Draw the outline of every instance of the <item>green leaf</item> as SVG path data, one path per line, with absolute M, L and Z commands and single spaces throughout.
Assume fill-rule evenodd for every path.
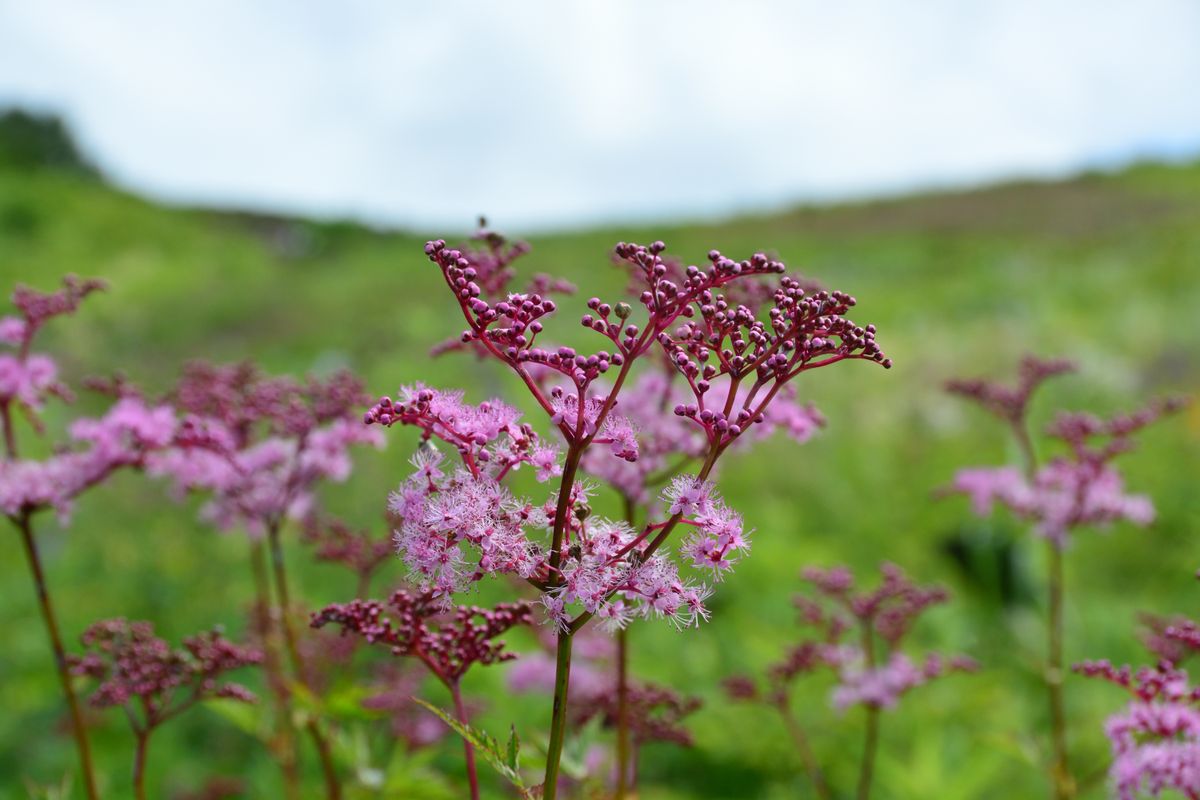
M 475 748 L 493 768 L 515 787 L 524 794 L 528 794 L 528 788 L 517 770 L 516 759 L 519 752 L 519 745 L 514 728 L 507 747 L 507 752 L 502 752 L 498 741 L 486 732 L 464 723 L 445 711 L 419 698 L 412 698 L 419 704 L 437 716 Z
M 506 762 L 509 767 L 514 770 L 518 769 L 519 763 L 520 741 L 514 725 L 510 726 L 510 736 L 507 748 L 507 758 Z

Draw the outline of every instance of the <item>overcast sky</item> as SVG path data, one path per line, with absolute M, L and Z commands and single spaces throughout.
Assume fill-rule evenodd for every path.
M 117 1 L 0 0 L 0 104 L 20 103 L 65 113 L 90 154 L 121 184 L 161 198 L 359 218 L 409 227 L 466 227 L 483 211 L 501 228 L 528 230 L 609 220 L 670 219 L 1022 174 L 1047 175 L 1139 157 L 1200 154 L 1200 3 L 1195 0 L 1008 0 L 655 2 L 651 0 L 579 2 L 303 2 L 299 0 Z

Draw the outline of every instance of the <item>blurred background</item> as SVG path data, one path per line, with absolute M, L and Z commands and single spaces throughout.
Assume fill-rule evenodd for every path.
M 642 758 L 643 798 L 797 798 L 809 791 L 778 721 L 767 711 L 725 702 L 718 681 L 732 673 L 763 670 L 797 633 L 791 602 L 802 565 L 846 563 L 865 573 L 886 558 L 956 594 L 917 628 L 920 643 L 975 655 L 984 671 L 917 691 L 885 719 L 877 798 L 1024 798 L 1043 794 L 1042 553 L 1013 519 L 976 520 L 962 501 L 933 499 L 959 466 L 1016 461 L 1003 429 L 938 388 L 951 376 L 1011 376 L 1022 353 L 1075 358 L 1082 369 L 1045 390 L 1034 409 L 1039 426 L 1059 407 L 1111 412 L 1166 393 L 1195 394 L 1200 372 L 1200 6 L 1192 2 L 770 3 L 385 4 L 0 2 L 0 279 L 50 290 L 66 272 L 108 279 L 111 289 L 47 330 L 42 345 L 60 357 L 69 379 L 121 371 L 153 392 L 167 391 L 184 361 L 256 359 L 269 371 L 299 374 L 351 367 L 377 395 L 414 380 L 465 388 L 474 401 L 516 389 L 507 373 L 464 357 L 429 358 L 429 347 L 460 330 L 456 308 L 420 248 L 427 238 L 463 239 L 482 213 L 493 227 L 532 243 L 521 272 L 550 272 L 575 282 L 582 296 L 616 297 L 626 281 L 609 259 L 614 242 L 660 240 L 690 264 L 715 247 L 736 258 L 766 250 L 800 273 L 858 296 L 857 321 L 875 323 L 894 370 L 855 365 L 807 375 L 800 389 L 829 419 L 825 432 L 804 447 L 773 440 L 725 468 L 721 490 L 756 530 L 755 551 L 714 598 L 714 621 L 684 635 L 653 625 L 635 629 L 635 672 L 706 699 L 690 721 L 695 747 L 651 746 Z M 171 638 L 214 624 L 244 628 L 245 541 L 212 533 L 150 481 L 127 475 L 83 501 L 69 530 L 43 520 L 42 542 L 68 640 L 98 617 L 151 618 Z M 1126 463 L 1131 489 L 1153 495 L 1160 513 L 1153 527 L 1079 536 L 1068 553 L 1067 659 L 1144 660 L 1135 631 L 1138 612 L 1197 613 L 1200 415 L 1193 409 L 1150 431 Z M 56 781 L 74 763 L 32 589 L 15 542 L 0 565 L 0 789 L 15 798 Z M 235 719 L 211 709 L 188 715 L 158 740 L 150 779 L 164 797 L 185 797 L 216 775 L 239 776 L 246 797 L 275 797 L 276 769 Z M 343 747 L 392 777 L 368 797 L 458 797 L 459 750 L 383 756 L 384 722 L 361 719 L 365 739 Z M 385 534 L 385 495 L 404 475 L 415 440 L 395 430 L 384 453 L 361 456 L 355 478 L 324 498 L 342 516 Z M 1105 796 L 1103 718 L 1122 703 L 1116 690 L 1068 679 L 1072 748 L 1089 797 Z M 848 787 L 856 771 L 861 721 L 829 709 L 827 681 L 814 679 L 800 691 L 816 749 L 835 783 Z M 535 739 L 547 723 L 537 704 L 505 697 L 502 668 L 473 672 L 466 691 L 485 697 L 482 725 Z M 96 715 L 95 741 L 113 797 L 122 796 L 131 741 L 118 714 Z M 292 544 L 303 596 L 312 605 L 347 599 L 353 582 Z M 566 299 L 556 339 L 576 342 L 574 301 Z M 511 593 L 494 584 L 481 590 L 486 601 Z

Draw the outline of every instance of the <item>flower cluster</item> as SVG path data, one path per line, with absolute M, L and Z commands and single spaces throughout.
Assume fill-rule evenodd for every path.
M 690 419 L 671 413 L 675 407 L 688 403 L 692 396 L 685 383 L 665 359 L 661 359 L 657 369 L 647 369 L 622 392 L 619 407 L 630 427 L 636 432 L 637 459 L 612 459 L 607 452 L 589 449 L 583 457 L 582 466 L 585 472 L 605 482 L 635 506 L 647 506 L 654 501 L 657 488 L 682 471 L 688 464 L 703 458 L 709 447 L 704 430 Z M 742 436 L 738 444 L 748 444 L 752 438 L 764 438 L 777 431 L 783 431 L 798 443 L 806 443 L 825 423 L 823 416 L 810 404 L 799 403 L 794 386 L 790 384 L 783 387 L 764 412 L 764 423 L 751 429 L 755 436 Z
M 536 290 L 499 297 L 478 256 L 434 240 L 425 246 L 459 303 L 469 327 L 460 338 L 514 369 L 565 441 L 567 452 L 543 443 L 513 408 L 495 399 L 473 407 L 459 393 L 405 386 L 396 398 L 384 397 L 364 415 L 368 424 L 417 426 L 425 443 L 436 439 L 454 448 L 461 464 L 451 468 L 436 450 L 423 448 L 414 459 L 415 472 L 390 499 L 399 551 L 421 586 L 443 597 L 493 572 L 515 574 L 538 587 L 550 618 L 564 629 L 576 629 L 593 616 L 619 628 L 636 616 L 659 616 L 687 626 L 707 617 L 707 586 L 685 579 L 659 548 L 680 523 L 696 530 L 684 544 L 684 556 L 694 566 L 720 578 L 749 547 L 741 517 L 717 499 L 707 478 L 720 454 L 754 425 L 772 424 L 805 439 L 821 421 L 814 410 L 799 406 L 785 383 L 803 371 L 854 357 L 891 365 L 874 341 L 874 326 L 860 327 L 844 316 L 855 300 L 839 292 L 818 291 L 809 296 L 801 283 L 782 275 L 783 265 L 760 254 L 739 263 L 712 251 L 709 266 L 671 271 L 662 256 L 664 245 L 617 245 L 616 252 L 641 285 L 640 300 L 650 316 L 644 326 L 631 322 L 632 306 L 591 298 L 581 324 L 610 340 L 612 346 L 587 355 L 569 347 L 538 346 L 544 318 L 556 310 L 555 303 Z M 629 477 L 618 473 L 642 460 L 642 434 L 673 414 L 679 423 L 654 443 L 648 470 L 673 472 L 664 455 L 676 444 L 684 457 L 705 459 L 695 477 L 676 476 L 665 493 L 666 518 L 635 531 L 629 524 L 593 517 L 588 503 L 590 486 L 577 478 L 579 467 L 649 498 L 645 468 L 637 466 Z M 670 386 L 646 377 L 642 396 L 621 394 L 632 362 L 655 349 L 680 387 L 668 410 L 660 405 Z M 501 482 L 524 463 L 532 464 L 539 480 L 559 479 L 560 490 L 543 503 L 516 497 Z M 764 312 L 728 300 L 724 288 L 745 279 L 777 278 L 778 288 L 756 296 Z M 601 461 L 605 455 L 618 466 L 610 472 Z M 609 385 L 601 377 L 614 369 L 618 375 Z M 536 539 L 545 530 L 548 544 Z
M 985 379 L 959 379 L 947 381 L 945 385 L 946 391 L 973 401 L 997 417 L 1011 424 L 1021 424 L 1028 414 L 1029 403 L 1035 391 L 1050 378 L 1075 371 L 1077 367 L 1072 361 L 1058 359 L 1048 360 L 1029 355 L 1023 358 L 1019 364 L 1017 382 L 1013 387 Z
M 173 447 L 152 457 L 148 465 L 150 473 L 172 478 L 178 492 L 203 491 L 212 494 L 203 514 L 223 529 L 243 525 L 254 534 L 287 518 L 302 519 L 311 511 L 315 487 L 322 480 L 344 481 L 351 471 L 350 448 L 359 445 L 382 445 L 381 437 L 357 423 L 358 408 L 366 402 L 360 382 L 347 372 L 338 372 L 324 380 L 312 378 L 302 382 L 288 378 L 263 376 L 252 364 L 216 365 L 197 363 L 188 366 L 175 391 L 175 403 L 184 416 Z
M 590 515 L 588 486 L 577 482 L 565 504 L 566 551 L 558 568 L 552 568 L 547 547 L 536 540 L 536 532 L 552 529 L 558 512 L 558 497 L 541 504 L 515 497 L 500 480 L 523 463 L 533 463 L 544 480 L 562 471 L 555 450 L 542 444 L 530 427 L 520 422 L 519 412 L 495 400 L 474 407 L 463 402 L 460 393 L 420 388 L 403 390 L 396 400 L 386 398 L 367 413 L 368 419 L 387 425 L 401 423 L 419 427 L 426 436 L 454 446 L 464 465 L 448 473 L 442 469 L 443 457 L 435 448 L 420 449 L 414 459 L 415 473 L 392 495 L 389 508 L 397 522 L 396 544 L 416 580 L 442 598 L 489 574 L 508 573 L 544 586 L 557 571 L 562 583 L 543 598 L 550 616 L 562 625 L 569 620 L 569 605 L 577 603 L 588 613 L 597 614 L 614 625 L 622 625 L 634 615 L 669 617 L 684 626 L 704 617 L 705 587 L 682 580 L 672 563 L 659 553 L 636 562 L 627 556 L 645 541 L 629 525 Z M 709 500 L 710 487 L 706 489 L 706 505 L 724 511 L 710 513 L 712 526 L 741 521 L 716 500 Z M 552 467 L 539 460 L 554 452 Z M 467 547 L 472 547 L 478 556 L 469 556 Z
M 838 679 L 830 700 L 838 710 L 857 705 L 877 709 L 893 708 L 902 696 L 918 686 L 953 672 L 975 670 L 974 661 L 962 655 L 944 656 L 932 652 L 922 659 L 914 660 L 900 648 L 917 618 L 932 606 L 946 602 L 950 596 L 941 586 L 917 586 L 900 568 L 890 563 L 880 566 L 882 581 L 874 590 L 857 592 L 852 573 L 846 567 L 804 569 L 802 576 L 812 587 L 812 593 L 795 598 L 801 623 L 813 629 L 815 635 L 791 647 L 784 659 L 768 668 L 768 687 L 762 699 L 773 705 L 787 706 L 790 685 L 799 677 L 825 668 L 833 671 Z M 759 699 L 757 687 L 747 678 L 739 676 L 725 683 L 730 696 L 740 699 Z
M 1132 448 L 1132 435 L 1158 418 L 1181 407 L 1177 401 L 1161 401 L 1130 414 L 1104 419 L 1081 413 L 1060 413 L 1047 429 L 1047 435 L 1066 444 L 1068 454 L 1052 459 L 1030 477 L 1011 467 L 965 469 L 958 472 L 949 489 L 971 497 L 973 510 L 980 515 L 988 515 L 996 502 L 1005 506 L 1020 518 L 1033 523 L 1037 533 L 1060 546 L 1064 545 L 1071 531 L 1084 526 L 1106 525 L 1119 521 L 1127 521 L 1140 526 L 1148 525 L 1154 518 L 1154 507 L 1149 497 L 1126 493 L 1123 476 L 1111 463 L 1116 457 Z
M 448 685 L 456 684 L 473 664 L 487 665 L 511 660 L 517 656 L 505 650 L 505 642 L 497 638 L 515 626 L 532 624 L 531 607 L 525 603 L 501 604 L 492 609 L 461 605 L 447 611 L 444 604 L 428 592 L 416 593 L 398 589 L 385 604 L 378 601 L 356 599 L 348 603 L 330 605 L 313 615 L 311 626 L 318 629 L 331 624 L 339 626 L 344 633 L 362 637 L 369 643 L 388 647 L 394 656 L 418 658 L 439 680 Z
M 47 294 L 22 286 L 15 289 L 12 299 L 21 316 L 0 319 L 0 341 L 15 348 L 15 352 L 0 353 L 0 413 L 3 417 L 6 458 L 0 465 L 0 511 L 13 518 L 52 507 L 65 523 L 75 498 L 122 467 L 143 467 L 149 454 L 171 443 L 176 427 L 175 415 L 168 406 L 148 403 L 131 387 L 123 383 L 116 384 L 117 400 L 100 418 L 78 418 L 69 427 L 70 442 L 42 460 L 19 459 L 13 425 L 13 412 L 22 411 L 37 430 L 42 428 L 37 414 L 51 395 L 70 401 L 74 396 L 58 378 L 58 369 L 52 357 L 30 351 L 36 334 L 52 317 L 73 313 L 85 297 L 104 286 L 100 282 L 67 277 L 61 290 Z
M 513 263 L 530 250 L 528 243 L 521 241 L 511 242 L 499 232 L 488 229 L 486 219 L 480 218 L 478 229 L 471 238 L 472 242 L 458 251 L 474 271 L 473 280 L 480 289 L 482 297 L 494 302 L 504 300 L 509 293 L 511 284 L 518 275 Z M 539 273 L 532 276 L 523 293 L 540 295 L 555 294 L 573 294 L 577 288 L 569 282 L 543 273 Z M 459 339 L 452 339 L 433 347 L 434 355 L 465 348 L 466 344 Z M 487 356 L 486 348 L 475 347 L 476 355 Z
M 258 650 L 235 645 L 215 630 L 184 639 L 182 648 L 172 648 L 166 641 L 155 636 L 151 623 L 113 619 L 94 623 L 80 637 L 88 653 L 72 658 L 71 671 L 100 681 L 90 701 L 98 707 L 122 706 L 126 709 L 136 730 L 145 733 L 200 701 L 212 698 L 225 698 L 253 703 L 255 696 L 240 684 L 223 682 L 225 673 L 262 662 L 262 655 Z
M 1122 800 L 1133 800 L 1140 796 L 1156 797 L 1171 789 L 1188 798 L 1200 798 L 1200 688 L 1192 685 L 1186 672 L 1178 667 L 1176 660 L 1161 658 L 1156 665 L 1133 670 L 1130 666 L 1117 667 L 1107 661 L 1088 661 L 1074 666 L 1075 672 L 1108 681 L 1128 691 L 1132 697 L 1124 711 L 1109 717 L 1105 727 L 1114 757 L 1109 774 L 1114 790 Z M 1200 649 L 1200 627 L 1190 621 L 1182 620 L 1161 630 L 1163 639 L 1175 642 L 1180 658 Z

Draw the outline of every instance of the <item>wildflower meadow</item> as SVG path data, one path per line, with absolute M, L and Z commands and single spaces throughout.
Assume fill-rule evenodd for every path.
M 358 226 L 156 207 L 82 175 L 0 173 L 0 271 L 10 296 L 0 323 L 1 505 L 13 545 L 0 573 L 6 646 L 0 654 L 0 784 L 8 796 L 47 798 L 878 798 L 1200 798 L 1200 681 L 1188 672 L 1200 644 L 1197 526 L 1200 174 L 1195 166 L 1143 167 L 1109 175 L 742 219 L 724 224 L 509 238 L 486 225 L 442 238 L 381 233 Z M 1084 220 L 1061 213 L 1063 192 L 1087 197 L 1098 212 Z

